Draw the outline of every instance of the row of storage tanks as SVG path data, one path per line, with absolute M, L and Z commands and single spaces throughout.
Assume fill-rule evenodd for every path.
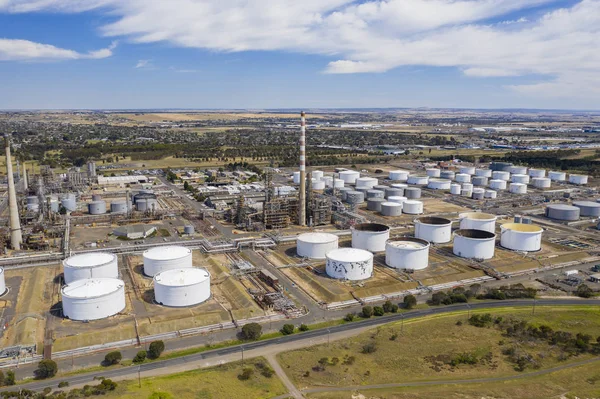
M 326 259 L 326 274 L 332 278 L 348 280 L 363 280 L 371 277 L 373 272 L 373 253 L 385 252 L 386 263 L 389 267 L 412 270 L 422 270 L 428 266 L 430 243 L 441 244 L 453 241 L 453 254 L 464 258 L 481 259 L 491 259 L 494 255 L 496 243 L 496 215 L 477 212 L 460 214 L 460 228 L 452 233 L 452 220 L 439 217 L 421 217 L 415 220 L 415 236 L 390 239 L 390 227 L 381 224 L 369 223 L 356 225 L 352 229 L 352 248 L 338 248 L 339 236 L 328 233 L 307 233 L 299 235 L 297 239 L 297 255 L 313 259 Z M 533 252 L 541 249 L 542 228 L 532 224 L 506 223 L 501 225 L 500 245 L 505 248 L 516 251 Z
M 125 309 L 125 284 L 119 277 L 117 257 L 114 253 L 100 252 L 92 252 L 71 256 L 63 261 L 65 285 L 61 289 L 64 316 L 73 320 L 95 320 L 113 316 Z M 177 246 L 163 246 L 150 249 L 143 253 L 144 275 L 153 278 L 155 301 L 163 306 L 180 307 L 196 305 L 207 300 L 210 296 L 210 274 L 206 269 L 192 267 L 192 252 L 189 248 Z
M 546 206 L 545 215 L 549 218 L 562 221 L 575 221 L 580 219 L 580 217 L 585 217 L 600 218 L 600 198 L 596 202 L 590 201 L 573 201 L 571 205 L 567 204 L 550 204 Z
M 132 196 L 130 200 L 115 200 L 110 203 L 110 207 L 107 207 L 107 203 L 103 200 L 99 194 L 92 194 L 92 200 L 87 205 L 89 214 L 94 215 L 106 214 L 110 208 L 110 213 L 125 213 L 133 207 L 140 212 L 156 210 L 158 206 L 157 196 L 150 190 L 143 190 Z M 50 211 L 55 212 L 59 212 L 61 206 L 65 208 L 67 211 L 72 212 L 77 210 L 77 198 L 75 193 L 68 193 L 60 196 L 52 194 L 49 198 Z M 39 197 L 35 196 L 27 196 L 27 209 L 35 212 L 39 211 Z
M 406 184 L 400 183 L 394 183 L 389 186 L 383 185 L 379 185 L 377 179 L 371 178 L 367 179 L 372 179 L 367 187 L 358 187 L 355 189 L 345 187 L 340 190 L 342 200 L 350 204 L 359 204 L 367 202 L 367 209 L 379 212 L 384 216 L 400 216 L 402 213 L 415 215 L 422 214 L 424 210 L 422 201 L 418 200 L 422 196 L 421 188 L 415 187 L 410 187 Z

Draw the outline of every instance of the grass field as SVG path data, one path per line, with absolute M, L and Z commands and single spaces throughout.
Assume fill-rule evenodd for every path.
M 500 342 L 506 339 L 497 328 L 477 328 L 466 323 L 467 314 L 438 315 L 405 322 L 403 328 L 401 323 L 390 324 L 370 331 L 350 339 L 280 354 L 278 359 L 294 383 L 300 388 L 320 386 L 344 386 L 421 381 L 448 380 L 511 376 L 520 374 L 502 353 Z M 574 307 L 564 308 L 538 307 L 532 316 L 532 309 L 506 308 L 482 311 L 476 313 L 489 313 L 506 317 L 511 316 L 537 324 L 546 324 L 557 330 L 591 334 L 595 338 L 600 331 L 600 311 L 591 307 Z M 566 363 L 573 360 L 584 360 L 592 355 L 581 355 L 562 362 L 558 360 L 554 349 L 543 343 L 531 343 L 525 348 L 533 355 L 544 354 L 544 358 L 540 360 L 543 369 Z M 474 353 L 486 360 L 473 365 L 461 365 L 453 367 L 446 363 L 447 359 L 466 352 Z M 368 354 L 362 353 L 363 346 L 371 343 L 375 344 L 376 352 Z M 312 368 L 317 366 L 322 358 L 328 358 L 324 371 L 316 371 Z M 462 321 L 462 325 L 457 325 L 457 321 Z M 353 361 L 348 361 L 349 357 L 354 357 Z M 336 365 L 333 358 L 339 359 Z
M 146 399 L 155 392 L 164 392 L 170 395 L 165 397 L 175 399 L 243 398 L 252 399 L 269 398 L 283 394 L 287 391 L 275 375 L 269 378 L 263 377 L 256 365 L 260 362 L 267 364 L 263 358 L 257 358 L 245 362 L 244 367 L 240 361 L 211 368 L 194 370 L 161 377 L 143 378 L 140 389 L 137 381 L 128 381 L 120 382 L 116 390 L 104 397 L 111 398 L 134 399 Z M 244 368 L 251 368 L 255 370 L 251 378 L 245 381 L 238 379 Z

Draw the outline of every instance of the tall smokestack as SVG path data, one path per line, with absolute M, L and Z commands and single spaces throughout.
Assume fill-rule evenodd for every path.
M 306 172 L 305 168 L 306 166 L 306 153 L 305 149 L 306 135 L 306 128 L 305 113 L 303 110 L 301 113 L 301 132 L 299 144 L 300 144 L 300 161 L 299 165 L 300 169 L 300 182 L 299 205 L 299 213 L 298 222 L 300 226 L 306 226 L 306 180 L 305 182 Z
M 9 205 L 10 226 L 11 246 L 13 250 L 21 250 L 22 236 L 17 201 L 13 172 L 10 145 L 10 134 L 5 134 L 5 147 L 7 170 L 8 183 Z
M 24 191 L 27 192 L 28 190 L 28 184 L 27 173 L 26 164 L 24 161 L 23 166 L 23 179 Z

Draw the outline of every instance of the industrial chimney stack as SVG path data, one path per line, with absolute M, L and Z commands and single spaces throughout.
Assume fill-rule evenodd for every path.
M 306 225 L 306 156 L 305 146 L 306 138 L 306 128 L 305 113 L 303 110 L 301 113 L 301 122 L 300 149 L 300 184 L 298 218 L 298 222 L 301 227 Z
M 5 133 L 5 147 L 7 170 L 8 185 L 9 207 L 10 224 L 11 246 L 13 250 L 21 250 L 22 236 L 20 223 L 14 179 L 10 146 L 10 135 Z
M 23 166 L 23 180 L 24 190 L 26 194 L 28 190 L 28 182 L 27 173 L 26 164 L 24 161 Z

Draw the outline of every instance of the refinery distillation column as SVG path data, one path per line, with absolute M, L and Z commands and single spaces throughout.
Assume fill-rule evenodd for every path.
M 301 227 L 306 225 L 306 185 L 305 178 L 306 173 L 305 169 L 306 163 L 306 153 L 305 149 L 306 135 L 306 128 L 305 113 L 303 110 L 301 113 L 301 132 L 299 144 L 300 144 L 300 190 L 299 194 L 298 223 Z
M 10 137 L 7 133 L 5 136 L 5 146 L 7 170 L 8 186 L 9 206 L 10 226 L 11 246 L 13 250 L 20 250 L 22 241 L 22 235 L 19 216 L 16 193 L 14 180 L 10 146 Z

